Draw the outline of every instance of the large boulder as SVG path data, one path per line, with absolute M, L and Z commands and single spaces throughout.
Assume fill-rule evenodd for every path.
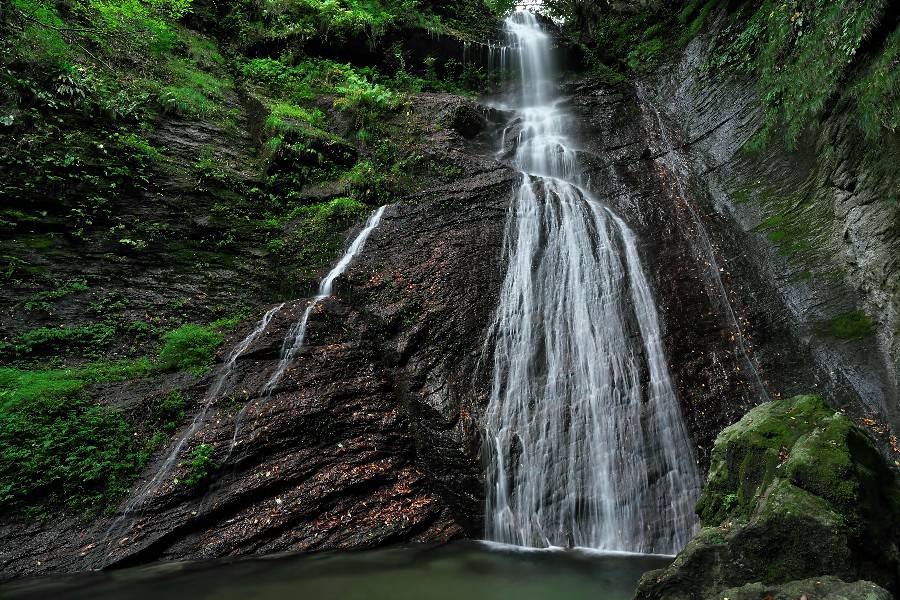
M 777 584 L 813 585 L 799 580 L 834 576 L 845 581 L 866 580 L 896 591 L 900 582 L 897 541 L 900 528 L 900 491 L 894 475 L 865 434 L 844 415 L 833 410 L 818 396 L 802 396 L 766 403 L 750 411 L 739 422 L 723 430 L 715 442 L 708 481 L 696 508 L 703 527 L 668 568 L 644 574 L 636 594 L 637 599 L 680 599 L 748 597 Z M 741 588 L 746 592 L 730 595 L 723 592 L 729 588 Z
M 795 581 L 783 584 L 771 585 L 765 585 L 759 582 L 723 591 L 719 596 L 731 600 L 795 600 L 803 598 L 819 600 L 890 600 L 894 597 L 887 591 L 871 582 L 859 581 L 848 583 L 834 577 L 822 577 Z

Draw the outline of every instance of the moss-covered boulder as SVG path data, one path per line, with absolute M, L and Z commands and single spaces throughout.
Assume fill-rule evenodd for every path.
M 897 541 L 900 530 L 900 491 L 893 473 L 864 433 L 845 416 L 832 410 L 819 396 L 800 396 L 761 405 L 721 432 L 715 443 L 708 480 L 697 506 L 702 528 L 668 568 L 646 574 L 639 585 L 636 598 L 720 598 L 723 590 L 759 583 L 764 587 L 831 575 L 847 581 L 868 580 L 896 591 L 900 582 Z
M 797 600 L 803 598 L 819 600 L 890 600 L 894 597 L 886 590 L 871 582 L 863 581 L 857 581 L 848 583 L 834 577 L 822 577 L 795 581 L 774 585 L 766 585 L 759 582 L 723 591 L 718 596 L 732 600 Z

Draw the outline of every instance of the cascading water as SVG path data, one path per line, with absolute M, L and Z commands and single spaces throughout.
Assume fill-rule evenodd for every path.
M 380 207 L 371 214 L 363 228 L 347 249 L 339 261 L 321 281 L 317 295 L 310 300 L 301 317 L 290 329 L 283 342 L 278 366 L 263 386 L 260 393 L 261 397 L 265 399 L 271 396 L 286 371 L 304 344 L 309 318 L 317 305 L 332 294 L 334 281 L 343 274 L 356 256 L 361 252 L 372 232 L 379 226 L 387 205 Z M 241 409 L 235 420 L 235 427 L 227 457 L 231 456 L 238 442 L 238 437 L 249 403 Z
M 201 407 L 188 427 L 178 439 L 152 479 L 124 505 L 121 513 L 106 532 L 106 539 L 115 534 L 129 514 L 141 508 L 151 494 L 158 490 L 171 472 L 178 459 L 183 448 L 204 423 L 210 410 L 221 395 L 231 385 L 237 360 L 265 331 L 275 315 L 284 307 L 283 302 L 267 311 L 258 324 L 229 354 L 206 393 Z M 362 229 L 341 258 L 320 283 L 319 292 L 309 303 L 300 320 L 291 328 L 282 345 L 281 358 L 275 371 L 262 388 L 263 397 L 270 395 L 291 362 L 303 345 L 308 320 L 316 305 L 332 294 L 334 281 L 345 272 L 350 263 L 360 252 L 374 229 L 379 225 L 386 206 L 382 206 L 372 213 Z M 236 417 L 234 434 L 225 461 L 230 457 L 235 447 L 246 405 Z
M 505 257 L 509 263 L 491 333 L 494 344 L 493 382 L 485 418 L 487 467 L 486 534 L 492 541 L 529 546 L 576 546 L 649 553 L 677 553 L 696 528 L 693 508 L 699 488 L 698 469 L 665 362 L 657 313 L 650 288 L 639 259 L 635 237 L 622 220 L 578 184 L 576 154 L 567 135 L 567 116 L 552 92 L 552 41 L 531 12 L 517 11 L 506 21 L 510 59 L 518 61 L 523 91 L 517 113 L 520 129 L 513 164 L 523 175 L 508 212 L 505 236 Z
M 234 347 L 218 371 L 206 393 L 200 408 L 187 428 L 179 437 L 151 480 L 126 502 L 120 514 L 105 533 L 107 538 L 113 535 L 131 513 L 142 508 L 147 499 L 166 481 L 178 459 L 181 452 L 185 445 L 203 424 L 212 407 L 226 388 L 231 385 L 237 361 L 242 354 L 264 333 L 274 316 L 284 307 L 284 302 L 268 310 L 253 330 Z
M 372 213 L 364 227 L 354 240 L 341 259 L 320 283 L 318 294 L 309 303 L 302 316 L 291 329 L 284 341 L 281 352 L 281 357 L 277 368 L 264 385 L 262 391 L 263 396 L 269 396 L 283 376 L 287 368 L 303 345 L 309 318 L 317 305 L 332 294 L 334 281 L 345 272 L 351 262 L 363 248 L 370 235 L 379 225 L 386 206 L 382 206 Z

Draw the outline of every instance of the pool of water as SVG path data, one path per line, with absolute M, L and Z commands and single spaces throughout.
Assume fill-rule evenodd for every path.
M 242 560 L 166 563 L 136 568 L 29 580 L 0 587 L 0 596 L 7 598 L 162 600 L 178 598 L 232 600 L 252 598 L 256 600 L 303 598 L 319 600 L 390 600 L 497 599 L 522 600 L 553 598 L 603 600 L 629 600 L 642 572 L 667 565 L 671 557 L 601 553 L 584 549 L 531 551 L 477 542 L 460 542 L 447 545 L 395 548 L 361 552 L 285 555 Z

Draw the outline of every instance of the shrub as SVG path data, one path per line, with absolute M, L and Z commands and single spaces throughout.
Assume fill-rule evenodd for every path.
M 176 371 L 190 371 L 196 374 L 202 374 L 213 361 L 214 353 L 224 340 L 224 335 L 210 328 L 195 324 L 187 324 L 165 334 L 163 338 L 163 345 L 159 353 L 159 364 L 161 369 Z
M 19 336 L 10 343 L 0 343 L 0 355 L 9 355 L 21 357 L 40 351 L 57 350 L 67 346 L 74 346 L 90 348 L 96 348 L 107 344 L 115 338 L 115 328 L 106 324 L 92 324 L 82 326 L 53 328 L 49 327 L 43 327 L 30 330 Z
M 192 459 L 188 466 L 188 471 L 184 480 L 185 484 L 192 487 L 198 485 L 207 481 L 218 465 L 213 461 L 214 448 L 211 444 L 202 443 L 195 448 L 192 454 Z
M 173 433 L 184 418 L 187 406 L 187 399 L 179 390 L 173 390 L 155 402 L 152 407 L 152 419 L 164 432 Z

